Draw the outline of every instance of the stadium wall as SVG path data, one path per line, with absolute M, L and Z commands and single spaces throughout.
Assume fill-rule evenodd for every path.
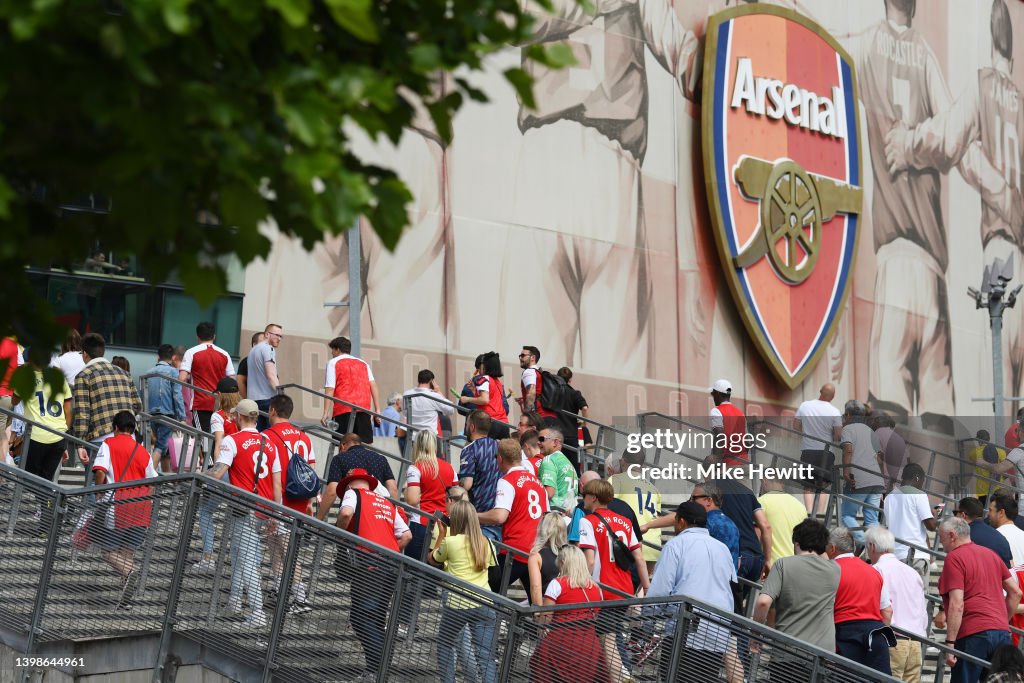
M 352 137 L 365 158 L 395 169 L 416 195 L 410 226 L 394 253 L 386 252 L 368 226 L 362 225 L 362 354 L 373 366 L 382 395 L 414 386 L 416 371 L 429 366 L 446 386 L 462 387 L 477 354 L 494 349 L 503 355 L 506 385 L 519 393 L 517 354 L 523 343 L 541 347 L 543 367 L 570 366 L 597 419 L 649 410 L 703 416 L 711 405 L 706 389 L 716 377 L 730 378 L 749 415 L 786 415 L 828 380 L 838 385 L 837 397 L 867 399 L 896 412 L 970 415 L 988 412 L 970 399 L 992 394 L 988 318 L 964 292 L 979 285 L 984 262 L 981 237 L 983 200 L 962 165 L 932 166 L 902 177 L 888 173 L 876 139 L 863 148 L 864 206 L 852 289 L 832 344 L 803 384 L 791 392 L 775 379 L 749 339 L 722 274 L 708 215 L 701 147 L 699 75 L 706 17 L 730 4 L 719 1 L 621 0 L 597 3 L 597 16 L 584 16 L 573 0 L 555 2 L 558 17 L 538 21 L 537 41 L 569 43 L 579 64 L 556 73 L 535 68 L 537 111 L 525 111 L 500 73 L 521 65 L 521 50 L 513 47 L 489 59 L 487 72 L 469 79 L 490 96 L 489 104 L 468 103 L 455 120 L 453 143 L 442 145 L 425 118 L 395 146 Z M 858 64 L 861 138 L 869 141 L 869 120 L 893 128 L 894 116 L 910 126 L 940 114 L 962 127 L 956 117 L 973 116 L 986 171 L 1007 182 L 1005 191 L 1019 197 L 1022 119 L 1005 113 L 1019 107 L 1024 19 L 1024 3 L 1006 0 L 1009 22 L 993 20 L 989 0 L 932 0 L 918 2 L 910 33 L 897 32 L 904 48 L 878 45 L 887 18 L 884 0 L 779 3 L 822 24 Z M 281 379 L 322 388 L 328 340 L 348 330 L 348 309 L 322 306 L 348 297 L 346 237 L 330 238 L 310 253 L 268 228 L 276 243 L 270 256 L 247 270 L 242 340 L 268 322 L 281 323 L 287 336 L 277 352 Z M 890 268 L 882 280 L 879 255 L 888 228 L 875 219 L 886 188 L 910 217 L 911 268 Z M 1004 120 L 991 123 L 985 105 L 967 106 L 972 93 L 985 100 L 980 77 L 997 62 L 993 30 L 1004 50 L 1007 33 L 1014 39 L 1002 99 Z M 1024 304 L 1009 312 L 1003 352 L 1018 365 L 1008 376 L 1007 396 L 1020 390 Z M 866 94 L 866 73 L 882 83 L 891 76 L 887 97 Z M 1020 271 L 1021 216 L 1015 205 L 1012 249 Z M 318 417 L 321 403 L 306 396 L 301 406 L 306 417 Z M 884 63 L 887 58 L 913 67 L 910 75 Z M 931 182 L 937 190 L 923 197 L 920 182 Z

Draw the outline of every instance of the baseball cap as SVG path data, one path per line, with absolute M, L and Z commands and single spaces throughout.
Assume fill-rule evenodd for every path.
M 724 379 L 717 379 L 709 390 L 710 391 L 714 391 L 720 393 L 727 394 L 731 394 L 732 390 L 732 385 L 728 380 Z
M 232 410 L 231 412 L 241 415 L 246 415 L 250 417 L 257 417 L 259 413 L 259 408 L 255 401 L 248 399 L 242 399 Z
M 221 393 L 239 393 L 239 388 L 238 383 L 234 377 L 225 377 L 220 379 L 216 388 L 216 392 Z
M 678 506 L 676 513 L 677 518 L 685 520 L 689 526 L 705 527 L 707 522 L 707 512 L 703 505 L 695 501 L 685 501 Z

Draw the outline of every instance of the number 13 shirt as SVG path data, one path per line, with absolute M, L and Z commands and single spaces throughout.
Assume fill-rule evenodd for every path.
M 632 551 L 641 546 L 630 520 L 606 508 L 601 508 L 583 518 L 580 524 L 580 535 L 579 548 L 594 550 L 595 558 L 592 577 L 595 581 L 628 594 L 633 594 L 633 585 L 630 571 L 621 569 L 615 562 L 613 548 L 608 528 Z M 618 595 L 605 593 L 604 600 L 623 599 Z M 604 523 L 597 516 L 603 517 Z
M 494 507 L 509 511 L 509 516 L 503 526 L 503 542 L 508 545 L 528 555 L 532 548 L 541 517 L 549 510 L 547 494 L 544 487 L 534 474 L 520 465 L 509 470 L 498 482 Z M 525 563 L 526 557 L 514 556 L 514 560 Z

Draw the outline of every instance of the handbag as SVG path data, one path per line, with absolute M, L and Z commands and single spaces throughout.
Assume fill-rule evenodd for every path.
M 635 559 L 629 549 L 613 531 L 608 523 L 596 510 L 593 514 L 605 525 L 609 540 L 612 545 L 612 551 L 615 563 L 619 568 L 626 571 L 630 571 L 635 563 Z
M 493 543 L 488 539 L 489 548 L 490 548 L 492 564 L 489 564 L 487 572 L 488 583 L 492 591 L 498 592 L 495 587 L 500 588 L 500 584 L 502 576 L 502 566 L 498 564 Z

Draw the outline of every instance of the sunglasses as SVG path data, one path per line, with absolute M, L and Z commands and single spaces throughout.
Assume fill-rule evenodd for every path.
M 551 437 L 539 436 L 538 438 L 538 442 L 543 443 L 547 441 L 558 441 L 560 440 L 556 437 Z
M 693 502 L 695 502 L 702 499 L 706 499 L 710 497 L 706 495 L 691 495 L 690 499 L 689 500 Z

